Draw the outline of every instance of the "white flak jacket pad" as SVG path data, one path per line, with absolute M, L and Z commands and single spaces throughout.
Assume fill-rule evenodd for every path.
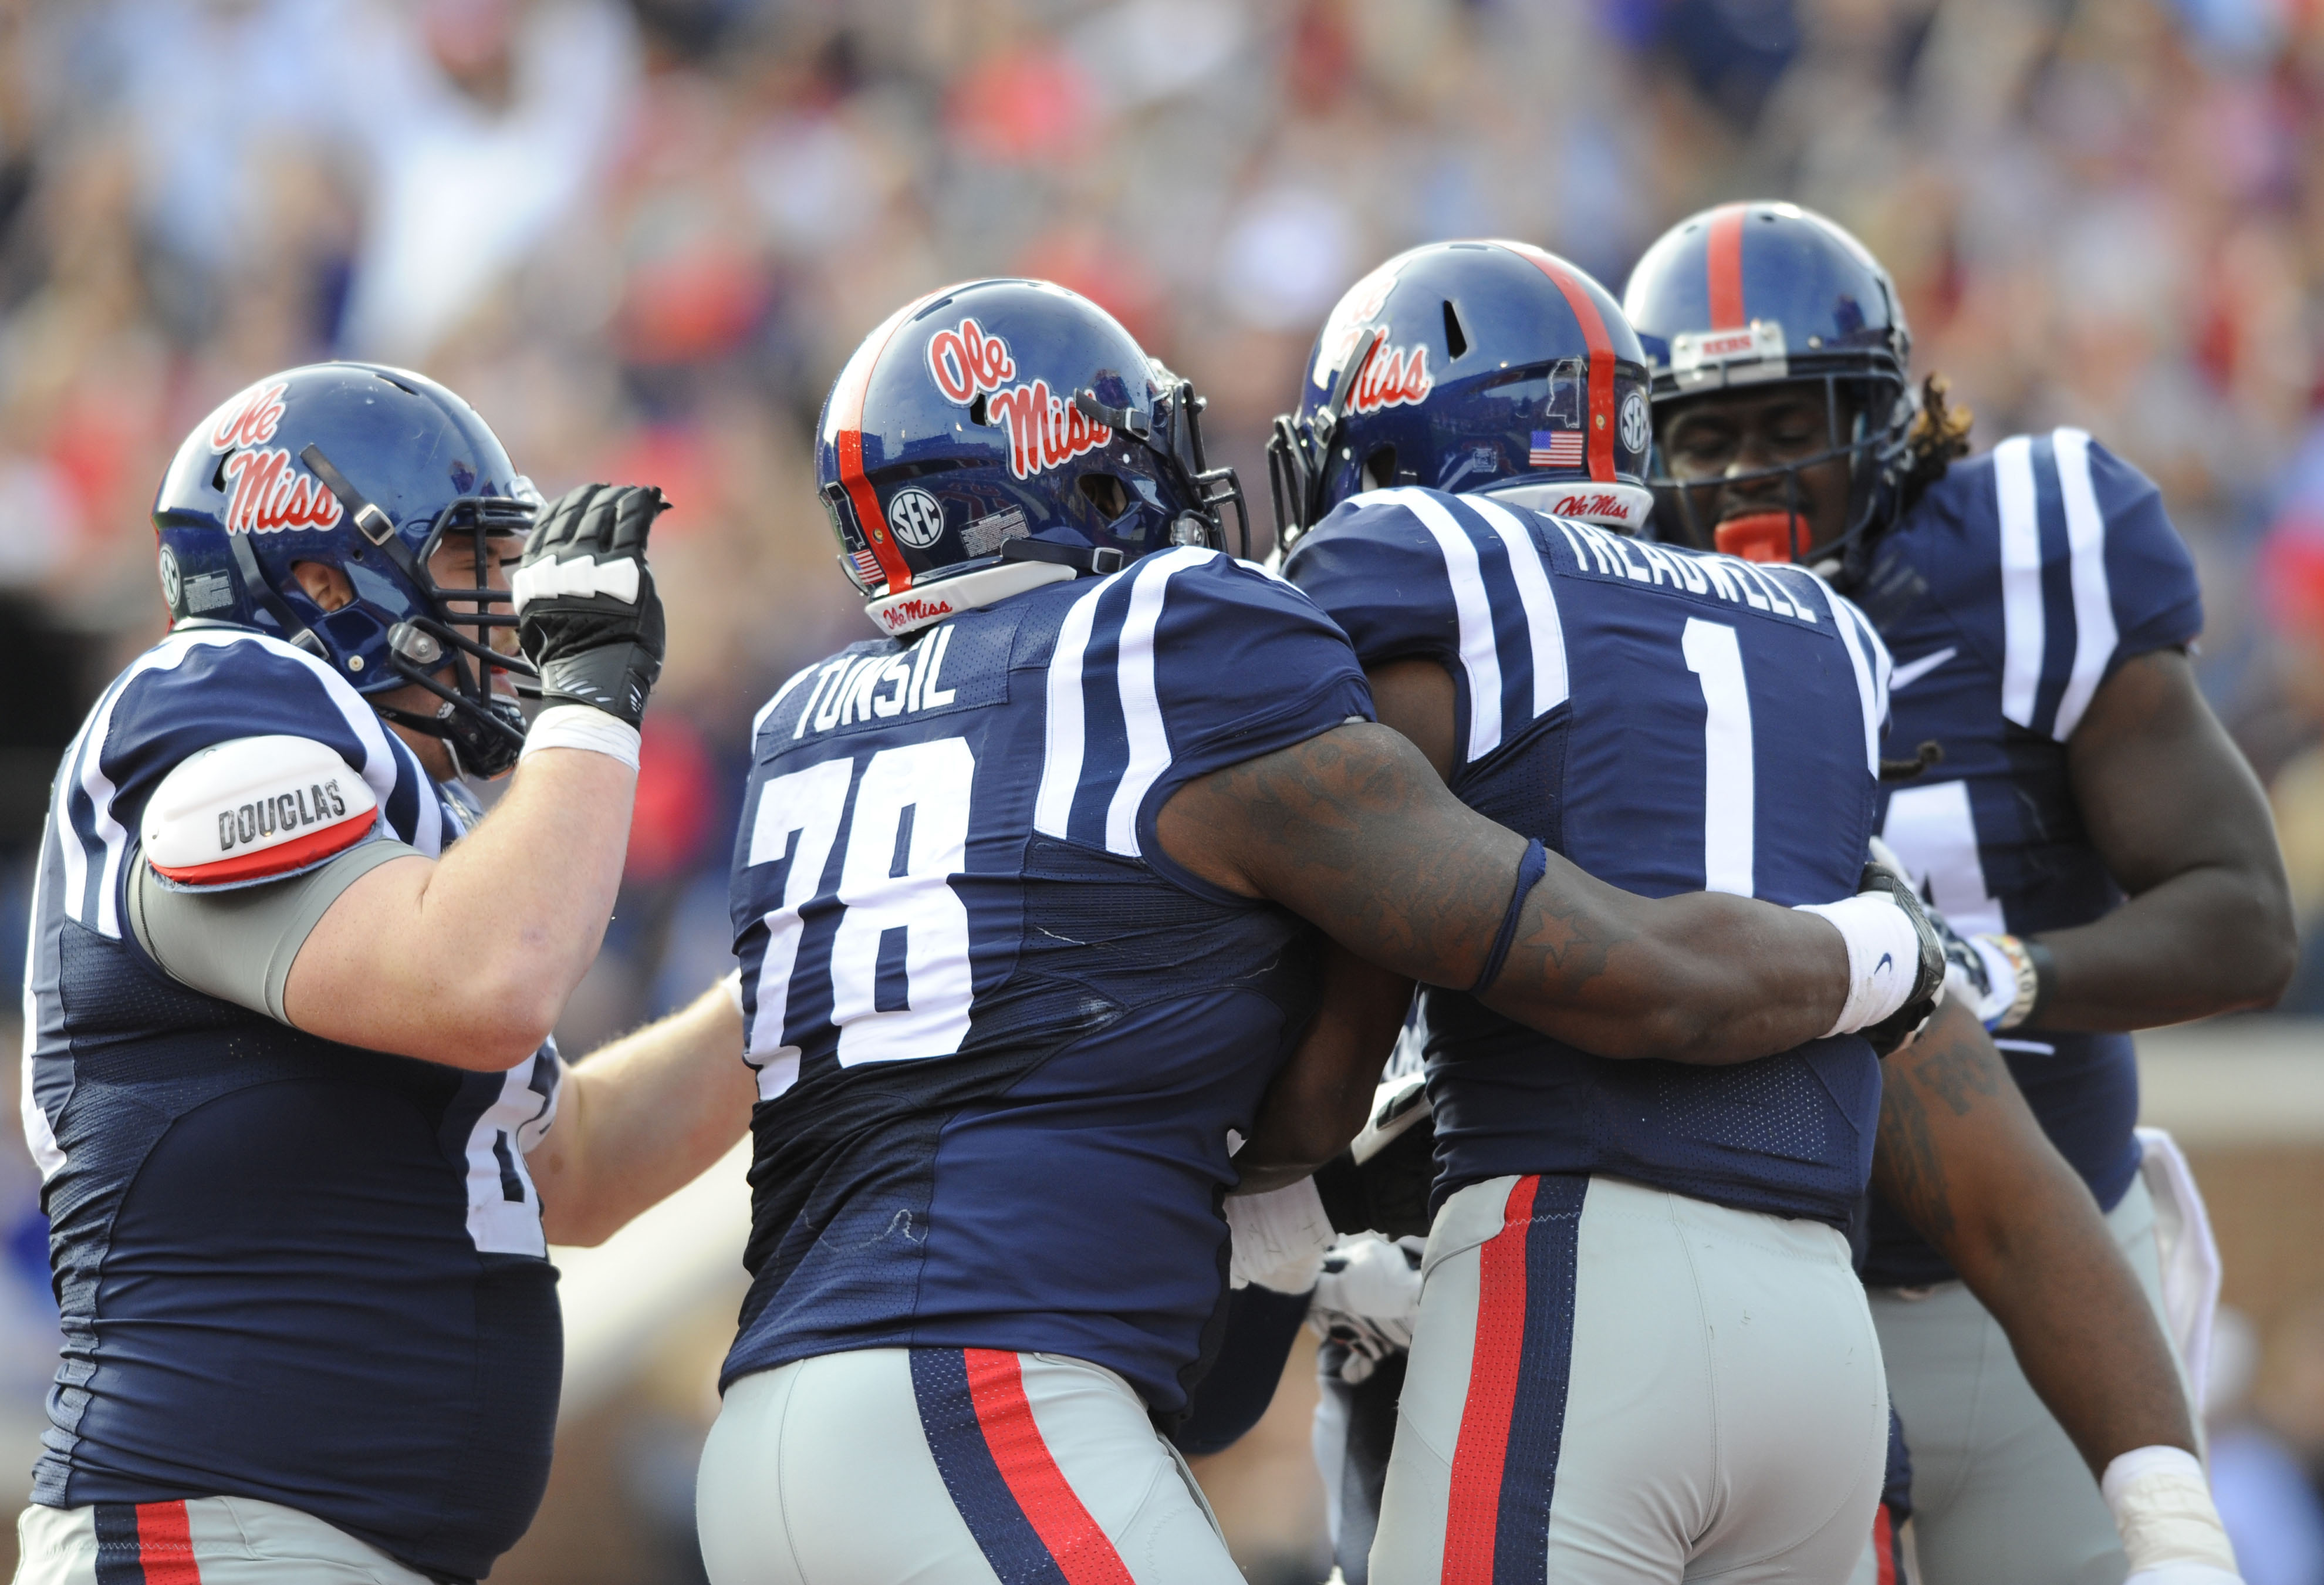
M 592 556 L 586 555 L 563 561 L 546 561 L 519 568 L 511 579 L 513 607 L 520 615 L 531 601 L 560 596 L 585 598 L 608 597 L 631 605 L 637 601 L 640 589 L 640 566 L 634 559 L 627 556 L 601 564 Z
M 176 886 L 206 888 L 244 885 L 276 879 L 315 867 L 364 839 L 377 820 L 376 797 L 363 777 L 335 749 L 314 740 L 283 734 L 235 739 L 199 751 L 165 776 L 146 805 L 141 832 L 144 861 L 165 881 Z

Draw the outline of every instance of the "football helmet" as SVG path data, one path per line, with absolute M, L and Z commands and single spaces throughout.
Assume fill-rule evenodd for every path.
M 1910 333 L 1893 281 L 1860 242 L 1832 221 L 1788 203 L 1754 202 L 1722 205 L 1681 221 L 1649 247 L 1628 277 L 1623 304 L 1654 368 L 1653 398 L 1659 410 L 1706 393 L 1772 382 L 1816 382 L 1823 387 L 1830 429 L 1826 448 L 1795 462 L 1726 477 L 1726 485 L 1780 476 L 1785 487 L 1785 508 L 1728 520 L 1706 535 L 1696 520 L 1693 495 L 1658 467 L 1654 482 L 1659 502 L 1685 524 L 1693 542 L 1756 560 L 1809 560 L 1798 483 L 1801 471 L 1844 457 L 1850 467 L 1847 524 L 1840 537 L 1814 550 L 1815 561 L 1846 561 L 1874 527 L 1893 516 L 1917 400 L 1909 378 Z
M 524 720 L 514 701 L 492 692 L 493 669 L 530 677 L 534 668 L 520 654 L 492 648 L 493 629 L 515 627 L 508 590 L 487 587 L 493 537 L 526 533 L 540 501 L 480 415 L 449 389 L 409 370 L 339 361 L 291 369 L 259 380 L 219 406 L 182 442 L 160 487 L 153 507 L 162 590 L 173 621 L 229 622 L 281 638 L 327 663 L 389 719 L 447 741 L 464 771 L 490 777 L 512 768 L 523 742 Z M 475 586 L 439 587 L 428 570 L 430 556 L 453 533 L 475 537 Z M 339 567 L 354 589 L 351 602 L 327 612 L 291 573 L 302 561 Z M 376 695 L 417 682 L 441 701 L 428 714 L 380 705 Z
M 1645 478 L 1651 440 L 1647 367 L 1638 341 L 1610 294 L 1583 271 L 1536 246 L 1506 240 L 1430 244 L 1397 255 L 1354 284 L 1332 311 L 1305 367 L 1297 409 L 1276 419 L 1268 453 L 1279 546 L 1286 549 L 1341 502 L 1365 489 L 1409 483 L 1455 493 L 1492 493 L 1542 510 L 1633 532 L 1647 522 L 1653 501 Z
M 1056 284 L 1025 279 L 991 279 L 949 287 L 908 302 L 865 338 L 844 368 L 825 404 L 818 428 L 816 481 L 840 548 L 839 562 L 883 632 L 899 635 L 963 610 L 1081 572 L 1104 573 L 1174 543 L 1228 548 L 1222 508 L 1234 506 L 1243 555 L 1250 535 L 1241 489 L 1231 468 L 1208 466 L 1198 422 L 1204 404 L 1190 385 L 1148 357 L 1122 327 L 1097 305 Z

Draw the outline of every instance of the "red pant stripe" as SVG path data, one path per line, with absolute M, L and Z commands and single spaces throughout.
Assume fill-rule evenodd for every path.
M 201 1578 L 190 1536 L 189 1514 L 184 1500 L 137 1504 L 135 1509 L 141 1562 L 144 1572 L 145 1585 L 201 1585 Z
M 1517 1180 L 1505 1206 L 1503 1229 L 1480 1248 L 1480 1302 L 1469 1387 L 1452 1461 L 1442 1585 L 1492 1585 L 1503 1471 L 1522 1362 L 1526 1315 L 1527 1239 L 1539 1179 L 1529 1175 Z
M 1070 1487 L 1042 1437 L 1024 1390 L 1020 1362 L 1014 1352 L 969 1349 L 963 1349 L 971 1395 L 979 1425 L 1005 1484 L 1070 1585 L 1136 1585 L 1113 1546 Z

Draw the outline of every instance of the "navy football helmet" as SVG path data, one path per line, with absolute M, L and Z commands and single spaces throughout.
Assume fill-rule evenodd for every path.
M 173 619 L 240 625 L 290 643 L 329 664 L 390 719 L 447 740 L 465 771 L 491 777 L 512 768 L 523 742 L 524 720 L 514 701 L 492 692 L 493 669 L 530 677 L 534 668 L 520 654 L 492 648 L 493 629 L 516 626 L 507 589 L 485 588 L 496 537 L 526 533 L 540 503 L 482 417 L 448 389 L 410 371 L 359 363 L 326 363 L 270 375 L 228 400 L 186 438 L 161 482 L 153 508 L 162 591 Z M 438 587 L 427 563 L 448 534 L 475 536 L 475 586 Z M 339 567 L 353 588 L 353 601 L 327 612 L 292 575 L 297 561 Z M 376 695 L 417 682 L 441 701 L 427 715 L 379 705 Z
M 1651 440 L 1647 369 L 1638 340 L 1609 293 L 1583 271 L 1539 248 L 1508 240 L 1431 244 L 1397 255 L 1357 283 L 1332 311 L 1305 366 L 1297 410 L 1277 419 L 1268 450 L 1279 546 L 1286 549 L 1341 502 L 1365 489 L 1399 484 L 1514 496 L 1528 506 L 1634 533 L 1648 520 L 1653 501 L 1645 478 Z
M 1823 386 L 1830 427 L 1827 448 L 1811 457 L 1748 475 L 1751 480 L 1781 475 L 1786 488 L 1786 509 L 1732 519 L 1705 535 L 1696 522 L 1692 493 L 1657 468 L 1657 496 L 1686 524 L 1693 542 L 1757 560 L 1808 560 L 1799 506 L 1799 471 L 1845 457 L 1850 468 L 1848 522 L 1841 537 L 1815 550 L 1816 560 L 1842 560 L 1893 512 L 1917 402 L 1909 376 L 1910 333 L 1892 279 L 1859 242 L 1834 222 L 1788 203 L 1754 202 L 1721 205 L 1681 221 L 1646 250 L 1628 279 L 1623 304 L 1654 366 L 1654 399 L 1659 412 L 1702 394 L 1769 382 L 1817 382 Z
M 840 547 L 840 563 L 882 630 L 899 635 L 967 608 L 1080 572 L 1106 572 L 1174 543 L 1228 548 L 1222 508 L 1233 505 L 1246 556 L 1250 530 L 1234 471 L 1207 465 L 1198 422 L 1204 401 L 1145 352 L 1112 317 L 1080 295 L 1047 282 L 998 278 L 945 288 L 905 305 L 862 342 L 827 396 L 818 428 L 816 482 Z

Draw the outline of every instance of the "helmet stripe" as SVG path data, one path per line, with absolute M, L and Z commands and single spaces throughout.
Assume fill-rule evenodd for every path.
M 886 579 L 889 593 L 901 592 L 912 588 L 912 573 L 901 550 L 889 533 L 877 494 L 867 477 L 863 463 L 862 412 L 871 379 L 896 330 L 924 305 L 952 287 L 921 295 L 898 311 L 869 338 L 843 370 L 831 398 L 828 429 L 835 454 L 840 480 L 854 509 L 860 529 Z
M 1743 223 L 1748 212 L 1748 205 L 1731 204 L 1714 209 L 1710 217 L 1707 252 L 1708 292 L 1711 329 L 1740 329 L 1746 325 L 1741 264 Z
M 1528 244 L 1501 243 L 1542 271 L 1559 289 L 1575 316 L 1588 350 L 1589 394 L 1587 431 L 1589 477 L 1595 482 L 1611 483 L 1617 480 L 1613 422 L 1617 356 L 1596 303 L 1582 283 L 1555 256 Z

